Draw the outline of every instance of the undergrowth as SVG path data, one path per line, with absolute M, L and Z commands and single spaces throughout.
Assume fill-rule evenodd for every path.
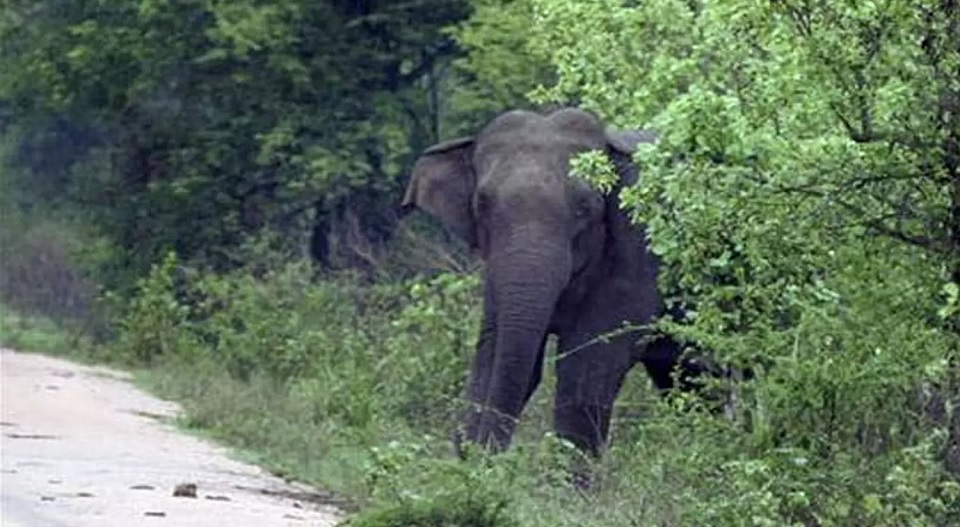
M 826 379 L 820 366 L 794 353 L 791 369 L 774 370 L 741 394 L 751 411 L 735 421 L 719 419 L 673 400 L 653 397 L 641 368 L 634 369 L 621 396 L 612 446 L 597 467 L 597 488 L 583 495 L 570 488 L 565 474 L 578 455 L 548 432 L 551 382 L 547 380 L 525 413 L 514 447 L 492 459 L 478 454 L 463 462 L 453 457 L 448 438 L 469 364 L 477 322 L 476 277 L 446 274 L 399 284 L 363 286 L 348 276 L 314 281 L 305 265 L 289 264 L 257 278 L 249 274 L 207 275 L 184 268 L 172 255 L 139 283 L 139 292 L 119 324 L 119 336 L 109 351 L 114 359 L 151 366 L 153 388 L 185 404 L 187 426 L 203 430 L 232 445 L 254 453 L 276 473 L 337 491 L 362 511 L 349 525 L 368 527 L 403 525 L 519 526 L 532 525 L 802 525 L 939 526 L 958 521 L 959 487 L 940 467 L 944 431 L 918 409 L 916 387 L 930 371 L 883 380 L 855 373 Z M 883 368 L 910 367 L 910 357 L 900 357 Z M 848 365 L 836 358 L 832 369 L 842 375 Z M 799 331 L 827 322 L 812 317 Z M 823 353 L 797 335 L 810 354 Z M 925 346 L 937 346 L 937 340 L 926 333 Z
M 69 353 L 78 345 L 78 339 L 71 335 L 55 322 L 48 318 L 40 316 L 27 316 L 19 313 L 5 304 L 0 304 L 0 346 L 24 351 L 43 352 L 61 354 Z

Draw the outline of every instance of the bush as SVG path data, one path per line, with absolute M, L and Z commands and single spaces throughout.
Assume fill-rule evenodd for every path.
M 425 452 L 409 451 L 404 452 L 399 444 L 393 443 L 382 449 L 373 449 L 374 456 L 368 474 L 374 489 L 382 493 L 389 492 L 388 498 L 347 523 L 353 527 L 512 527 L 520 525 L 510 510 L 513 501 L 508 490 L 502 487 L 495 487 L 485 471 L 479 470 L 474 466 L 454 464 L 448 461 L 425 467 L 422 460 Z M 433 468 L 429 472 L 435 479 L 414 491 L 406 490 L 410 487 L 409 474 L 404 474 L 405 478 L 398 477 L 403 469 L 411 467 Z M 387 481 L 377 481 L 378 477 Z
M 680 397 L 662 400 L 652 395 L 641 367 L 632 372 L 621 396 L 611 448 L 597 467 L 599 488 L 586 499 L 574 498 L 563 468 L 578 457 L 565 443 L 541 440 L 541 432 L 550 427 L 548 393 L 541 389 L 524 418 L 524 429 L 511 450 L 492 459 L 454 460 L 444 431 L 451 429 L 470 360 L 479 317 L 477 276 L 446 274 L 401 283 L 366 285 L 345 274 L 316 281 L 306 264 L 293 262 L 265 272 L 215 275 L 188 269 L 171 256 L 144 278 L 124 317 L 114 352 L 123 358 L 177 372 L 164 378 L 167 390 L 186 400 L 191 424 L 208 428 L 237 445 L 263 452 L 276 470 L 348 492 L 367 506 L 355 525 L 606 525 L 615 524 L 724 525 L 946 525 L 958 520 L 960 485 L 946 477 L 936 458 L 945 441 L 941 426 L 927 418 L 916 388 L 944 380 L 945 365 L 937 355 L 951 343 L 942 332 L 898 323 L 904 303 L 875 301 L 871 291 L 841 291 L 851 303 L 840 306 L 808 306 L 781 342 L 791 354 L 769 347 L 776 366 L 738 391 L 741 403 L 736 421 L 718 419 Z M 908 266 L 894 282 L 904 289 L 919 287 Z M 886 353 L 885 342 L 909 343 L 913 353 Z M 871 334 L 849 331 L 868 323 L 878 324 Z
M 96 277 L 97 261 L 106 255 L 106 245 L 94 234 L 66 219 L 53 214 L 40 215 L 26 215 L 12 207 L 5 207 L 0 227 L 0 298 L 7 308 L 27 318 L 46 319 L 69 339 L 72 347 L 78 345 L 82 339 L 92 338 L 96 342 L 104 342 L 110 337 L 109 306 L 101 296 Z
M 442 422 L 457 399 L 471 353 L 477 316 L 473 298 L 478 279 L 445 274 L 400 285 L 361 286 L 347 277 L 314 283 L 307 263 L 293 263 L 258 277 L 240 272 L 228 275 L 202 274 L 179 265 L 172 254 L 138 283 L 138 290 L 119 325 L 121 335 L 112 349 L 116 355 L 146 365 L 162 358 L 188 362 L 213 361 L 234 378 L 245 382 L 259 375 L 289 387 L 291 394 L 315 405 L 316 418 L 333 418 L 360 428 L 381 413 L 400 418 L 412 425 Z
M 0 303 L 0 345 L 18 350 L 51 353 L 66 353 L 72 351 L 78 340 L 72 337 L 50 319 L 36 316 L 24 316 Z
M 77 248 L 76 233 L 53 221 L 31 222 L 21 218 L 5 217 L 0 229 L 0 244 L 4 249 L 0 253 L 0 294 L 8 305 L 24 312 L 35 314 L 44 314 L 59 321 L 80 320 L 88 311 L 96 295 L 95 285 L 84 276 L 74 254 Z

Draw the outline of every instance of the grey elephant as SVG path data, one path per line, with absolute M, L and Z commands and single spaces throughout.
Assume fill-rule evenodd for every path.
M 638 144 L 655 140 L 654 134 L 642 130 L 612 132 L 592 113 L 567 107 L 546 115 L 525 111 L 510 111 L 497 116 L 476 135 L 440 143 L 427 149 L 416 162 L 402 205 L 404 213 L 417 207 L 434 216 L 476 250 L 485 261 L 482 323 L 466 394 L 472 408 L 465 413 L 460 437 L 496 451 L 508 447 L 519 416 L 541 380 L 546 338 L 552 334 L 558 337 L 557 384 L 554 406 L 555 433 L 588 453 L 599 456 L 607 440 L 613 403 L 630 368 L 642 362 L 657 388 L 664 391 L 674 386 L 674 369 L 679 370 L 687 390 L 691 380 L 702 373 L 697 361 L 682 360 L 679 343 L 663 336 L 641 347 L 636 334 L 625 334 L 597 342 L 597 336 L 621 328 L 623 323 L 647 324 L 665 312 L 657 284 L 659 260 L 649 249 L 643 228 L 633 225 L 620 207 L 616 190 L 605 196 L 580 179 L 569 176 L 571 158 L 581 152 L 598 149 L 608 153 L 625 186 L 638 180 L 631 156 Z

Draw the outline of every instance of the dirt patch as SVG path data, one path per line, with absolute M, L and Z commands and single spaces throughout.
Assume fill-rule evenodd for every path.
M 175 430 L 166 422 L 180 412 L 178 405 L 154 398 L 131 386 L 125 373 L 90 367 L 40 355 L 0 350 L 0 403 L 4 433 L 2 437 L 2 484 L 0 490 L 0 522 L 6 527 L 42 525 L 57 527 L 162 525 L 167 526 L 228 525 L 259 527 L 298 525 L 333 526 L 340 520 L 337 509 L 321 498 L 328 494 L 305 486 L 288 483 L 255 466 L 231 459 L 225 449 Z M 185 499 L 172 491 L 188 480 L 193 494 L 207 499 Z

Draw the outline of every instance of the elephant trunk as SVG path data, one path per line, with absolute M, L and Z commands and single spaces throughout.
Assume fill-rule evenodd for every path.
M 509 444 L 518 418 L 539 380 L 544 339 L 557 301 L 569 278 L 572 264 L 571 249 L 565 239 L 531 229 L 511 237 L 510 241 L 490 254 L 487 279 L 492 282 L 496 312 L 496 324 L 497 330 L 494 361 L 485 401 L 478 401 L 485 408 L 478 416 L 480 422 L 474 427 L 475 441 L 499 449 L 506 448 Z

